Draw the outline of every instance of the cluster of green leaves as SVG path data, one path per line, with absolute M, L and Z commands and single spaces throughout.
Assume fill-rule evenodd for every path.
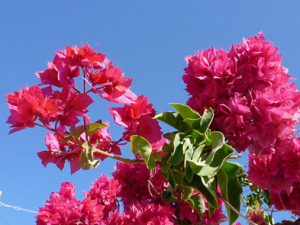
M 208 204 L 209 214 L 212 215 L 219 207 L 217 199 L 219 195 L 239 211 L 240 209 L 240 197 L 242 193 L 242 188 L 237 179 L 237 174 L 240 167 L 238 164 L 227 161 L 234 151 L 232 147 L 226 144 L 224 136 L 221 132 L 216 131 L 212 132 L 209 128 L 214 116 L 212 109 L 205 110 L 202 116 L 197 112 L 185 105 L 181 104 L 171 104 L 178 112 L 168 112 L 157 114 L 154 118 L 164 122 L 176 129 L 174 132 L 164 134 L 164 137 L 170 141 L 169 144 L 165 144 L 162 150 L 162 153 L 154 155 L 151 150 L 151 145 L 143 138 L 135 135 L 131 137 L 131 148 L 133 153 L 141 155 L 149 169 L 153 169 L 158 160 L 161 168 L 162 175 L 168 182 L 168 190 L 164 190 L 161 194 L 164 202 L 181 201 L 185 201 L 191 206 L 192 212 L 196 207 L 201 218 L 206 209 L 206 205 L 202 196 L 207 200 Z M 226 205 L 230 224 L 231 224 L 237 219 L 239 215 Z M 221 193 L 217 192 L 220 187 Z

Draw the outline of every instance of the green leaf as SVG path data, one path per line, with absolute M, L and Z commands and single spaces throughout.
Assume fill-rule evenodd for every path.
M 175 184 L 181 186 L 182 184 L 182 180 L 184 176 L 184 173 L 180 171 L 174 170 L 172 170 L 171 174 L 174 182 Z
M 206 136 L 198 131 L 196 130 L 192 130 L 191 135 L 192 141 L 193 139 L 194 146 L 199 146 L 197 145 L 204 144 L 206 141 Z
M 174 140 L 174 151 L 173 151 L 171 156 L 169 160 L 168 161 L 169 164 L 174 165 L 178 165 L 182 162 L 184 155 L 185 151 L 184 146 L 184 137 L 186 137 L 186 134 L 182 133 L 177 133 Z
M 172 140 L 169 144 L 165 143 L 162 149 L 162 152 L 167 153 L 172 152 L 174 149 L 174 143 Z
M 161 171 L 164 173 L 168 173 L 169 170 L 171 166 L 172 165 L 168 164 L 168 161 L 171 155 L 171 152 L 169 153 L 164 157 L 162 158 Z
M 194 119 L 201 118 L 201 117 L 198 112 L 197 112 L 189 107 L 189 106 L 178 103 L 170 103 L 170 105 L 171 105 L 180 113 L 183 118 L 184 119 L 191 118 L 189 119 Z
M 174 191 L 177 187 L 175 182 L 174 181 L 172 176 L 169 176 L 168 183 L 167 185 L 169 190 L 173 192 L 173 189 Z
M 169 132 L 171 133 L 167 133 L 163 134 L 163 137 L 170 141 L 173 141 L 175 137 L 176 133 L 179 133 L 177 132 Z
M 70 134 L 73 136 L 78 137 L 83 133 L 85 129 L 83 125 L 82 125 L 78 127 L 77 127 L 74 125 L 70 127 Z
M 225 143 L 225 139 L 223 134 L 221 132 L 215 131 L 216 132 L 212 132 L 211 135 L 212 146 L 211 151 L 207 157 L 206 160 L 206 164 L 210 164 L 214 158 L 215 155 L 218 150 L 222 148 L 222 147 Z
M 169 125 L 180 131 L 184 132 L 191 128 L 183 121 L 183 119 L 179 112 L 163 112 L 165 113 L 160 113 L 156 115 L 155 115 L 154 119 L 160 120 L 160 121 L 164 122 Z
M 194 152 L 193 153 L 193 148 L 191 145 L 187 151 L 186 150 L 184 161 L 184 167 L 185 175 L 188 181 L 191 182 L 193 178 L 194 174 L 194 173 L 191 168 L 189 163 L 188 160 L 191 160 L 192 156 Z
M 240 200 L 243 190 L 240 184 L 237 179 L 237 174 L 240 168 L 238 164 L 226 161 L 223 165 L 222 168 L 223 172 L 222 170 L 218 175 L 219 181 L 218 181 L 220 186 L 223 197 L 236 209 L 240 212 L 241 200 Z M 231 224 L 235 222 L 239 216 L 238 214 L 234 212 L 231 208 L 226 205 L 229 220 L 229 224 Z M 228 188 L 224 187 L 226 182 L 226 177 L 224 176 L 224 172 L 226 174 L 227 178 L 227 187 Z M 227 194 L 225 193 L 227 190 Z
M 215 211 L 215 208 L 214 208 L 209 205 L 208 208 L 209 206 L 209 216 L 211 217 Z
M 202 116 L 200 123 L 200 128 L 197 130 L 204 134 L 209 127 L 213 119 L 214 115 L 212 108 L 210 108 L 207 110 L 206 108 Z
M 189 187 L 191 187 L 198 190 L 200 193 L 204 195 L 210 205 L 215 208 L 219 208 L 218 201 L 217 203 L 217 198 L 215 192 L 211 189 L 210 185 L 206 183 L 207 181 L 208 179 L 206 180 L 201 177 L 201 178 L 198 176 L 194 176 L 192 182 L 190 182 L 184 177 L 182 181 L 182 186 Z M 203 183 L 204 181 L 205 183 Z
M 168 180 L 169 178 L 169 172 L 164 173 L 161 169 L 161 174 L 164 179 Z
M 194 152 L 192 159 L 192 161 L 197 162 L 199 161 L 200 157 L 201 154 L 205 146 L 206 145 L 201 145 L 199 146 L 198 146 Z
M 133 153 L 135 156 L 138 152 L 145 162 L 148 169 L 154 169 L 155 167 L 155 157 L 153 153 L 152 152 L 152 147 L 150 143 L 144 138 L 140 136 L 136 135 L 132 135 L 130 138 L 130 142 L 131 142 L 130 146 Z
M 190 199 L 194 191 L 194 188 L 188 187 L 183 187 L 183 191 L 182 192 L 184 197 L 182 198 L 185 200 Z
M 183 120 L 185 121 L 184 122 L 188 124 L 192 129 L 197 129 L 195 130 L 199 129 L 200 125 L 200 120 L 202 119 L 198 118 L 194 119 L 188 118 Z
M 221 149 L 220 149 L 216 152 L 212 162 L 208 165 L 207 166 L 206 161 L 196 162 L 190 162 L 190 165 L 195 174 L 202 176 L 212 177 L 216 175 L 218 171 L 222 166 L 225 161 L 232 155 L 234 151 L 233 148 L 226 144 L 224 144 Z
M 211 146 L 212 144 L 211 136 L 211 132 L 209 128 L 205 133 L 206 142 L 205 145 L 207 146 Z
M 163 190 L 161 194 L 162 196 L 162 198 L 165 203 L 169 203 L 176 200 L 177 198 L 177 197 L 173 195 L 173 193 L 168 190 Z
M 153 154 L 156 160 L 161 161 L 162 161 L 162 152 L 155 152 L 157 153 Z
M 217 175 L 219 186 L 221 190 L 222 195 L 228 202 L 228 179 L 226 174 L 224 170 L 222 168 L 218 171 Z
M 270 208 L 271 204 L 271 199 L 269 191 L 266 189 L 267 190 L 263 190 L 262 193 L 262 194 L 264 198 L 264 201 Z
M 102 122 L 91 123 L 86 125 L 86 129 L 87 135 L 91 137 L 94 133 L 103 128 L 108 127 L 109 127 L 109 126 L 101 121 Z
M 193 200 L 191 199 L 187 199 L 186 201 L 190 206 L 192 210 L 192 213 L 194 213 L 195 204 Z
M 93 154 L 95 147 L 89 147 L 89 145 L 87 141 L 82 144 L 83 149 L 79 157 L 79 161 L 78 161 L 77 165 L 84 170 L 90 170 L 88 169 L 93 168 L 95 169 L 99 164 L 99 160 L 95 159 L 94 160 Z
M 191 198 L 194 203 L 194 205 L 198 211 L 201 219 L 205 211 L 205 203 L 202 197 L 198 194 L 199 195 L 195 195 Z

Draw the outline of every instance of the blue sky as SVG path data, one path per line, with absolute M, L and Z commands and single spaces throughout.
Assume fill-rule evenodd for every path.
M 197 51 L 214 46 L 228 50 L 233 43 L 240 43 L 243 37 L 247 38 L 263 31 L 267 40 L 271 40 L 275 46 L 279 46 L 283 59 L 283 65 L 288 68 L 293 78 L 298 78 L 295 82 L 299 89 L 299 77 L 300 47 L 299 41 L 300 29 L 300 1 L 242 1 L 238 0 L 224 1 L 184 1 L 172 0 L 135 1 L 131 0 L 121 1 L 60 1 L 56 0 L 48 1 L 16 1 L 8 1 L 0 0 L 1 53 L 0 116 L 2 123 L 0 127 L 0 189 L 3 193 L 0 201 L 7 204 L 37 211 L 39 206 L 43 206 L 52 191 L 57 191 L 63 181 L 69 181 L 76 184 L 78 198 L 83 199 L 83 190 L 89 190 L 91 183 L 103 173 L 108 176 L 113 171 L 114 161 L 106 160 L 96 170 L 80 171 L 71 176 L 68 164 L 62 173 L 54 164 L 44 168 L 35 152 L 45 150 L 44 139 L 47 131 L 40 128 L 28 129 L 9 135 L 9 125 L 5 123 L 9 115 L 4 95 L 27 85 L 31 86 L 40 82 L 33 73 L 46 69 L 46 61 L 52 61 L 55 50 L 65 49 L 66 45 L 79 45 L 86 42 L 93 46 L 98 45 L 97 50 L 105 54 L 117 66 L 121 66 L 126 76 L 134 79 L 131 89 L 135 94 L 148 96 L 158 112 L 172 110 L 168 103 L 173 102 L 186 103 L 187 97 L 181 77 L 186 64 L 183 58 Z M 34 214 L 0 206 L 0 224 L 19 225 L 35 224 Z M 100 119 L 113 122 L 112 118 L 108 112 L 107 106 L 117 106 L 95 97 L 96 104 L 89 108 L 92 121 Z M 113 123 L 110 131 L 115 140 L 124 131 Z M 290 214 L 278 214 L 277 218 L 285 219 L 290 218 Z M 127 145 L 123 150 L 127 157 L 132 157 Z

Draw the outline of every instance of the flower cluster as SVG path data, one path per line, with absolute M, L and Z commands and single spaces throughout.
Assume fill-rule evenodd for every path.
M 267 188 L 273 196 L 283 193 L 290 195 L 293 191 L 294 184 L 299 182 L 299 140 L 296 136 L 296 125 L 298 124 L 300 104 L 299 102 L 300 92 L 297 91 L 294 83 L 290 83 L 291 79 L 286 68 L 281 65 L 281 56 L 277 53 L 278 49 L 265 39 L 261 32 L 254 37 L 243 39 L 242 43 L 231 47 L 229 52 L 213 48 L 198 52 L 196 55 L 192 55 L 185 58 L 188 65 L 182 78 L 186 84 L 186 89 L 191 96 L 188 101 L 188 105 L 201 113 L 207 108 L 211 107 L 214 111 L 215 117 L 212 126 L 214 130 L 220 130 L 232 146 L 239 152 L 244 151 L 248 148 L 250 152 L 249 159 L 249 180 L 258 185 L 263 189 Z
M 39 152 L 38 155 L 45 167 L 49 163 L 55 163 L 58 168 L 62 170 L 66 161 L 70 161 L 71 172 L 72 174 L 81 168 L 78 165 L 83 143 L 87 141 L 90 146 L 94 146 L 101 151 L 121 155 L 121 151 L 118 145 L 125 144 L 129 141 L 131 135 L 136 134 L 147 138 L 149 142 L 154 143 L 160 140 L 162 134 L 158 122 L 152 118 L 156 113 L 153 108 L 153 104 L 148 104 L 148 98 L 143 96 L 137 97 L 129 88 L 132 82 L 132 78 L 126 78 L 119 68 L 113 66 L 112 62 L 108 60 L 104 54 L 98 53 L 87 44 L 83 46 L 67 47 L 63 50 L 56 51 L 53 61 L 48 63 L 47 69 L 36 73 L 42 84 L 30 87 L 20 88 L 19 92 L 15 92 L 11 94 L 7 94 L 6 97 L 11 114 L 6 122 L 11 124 L 11 133 L 30 127 L 40 126 L 49 130 L 45 141 L 48 150 Z M 103 127 L 88 135 L 87 127 L 91 122 L 87 114 L 87 107 L 94 102 L 89 95 L 91 93 L 99 94 L 103 98 L 111 102 L 124 104 L 124 107 L 113 108 L 109 108 L 114 119 L 117 124 L 123 126 L 126 130 L 123 136 L 117 141 L 113 142 L 107 127 Z M 74 79 L 80 76 L 80 70 L 83 74 L 83 90 L 80 90 Z M 103 160 L 108 156 L 95 152 L 92 156 Z M 80 121 L 80 117 L 83 118 L 83 125 L 77 125 Z M 47 87 L 41 88 L 44 84 Z
M 82 201 L 78 201 L 75 197 L 75 190 L 74 185 L 68 182 L 64 182 L 61 186 L 60 191 L 51 193 L 50 200 L 46 201 L 45 207 L 40 207 L 39 210 L 40 212 L 36 215 L 37 221 L 37 225 L 46 225 L 59 224 L 63 225 L 72 224 L 81 224 L 94 225 L 99 224 L 103 216 L 103 205 L 97 204 L 97 200 L 93 200 L 90 198 L 86 198 Z
M 267 155 L 272 153 L 285 151 L 281 147 L 280 143 L 290 140 L 295 133 L 295 127 L 298 123 L 299 114 L 298 113 L 300 93 L 295 89 L 295 84 L 291 84 L 287 69 L 281 65 L 281 57 L 277 52 L 278 48 L 272 46 L 272 42 L 266 42 L 262 32 L 257 35 L 244 40 L 241 44 L 232 46 L 230 52 L 213 48 L 198 52 L 196 55 L 192 55 L 185 58 L 188 65 L 182 78 L 187 85 L 186 89 L 191 96 L 188 101 L 188 105 L 201 113 L 203 112 L 205 108 L 212 107 L 215 113 L 214 129 L 222 131 L 229 142 L 238 152 L 245 151 L 248 147 L 250 152 L 259 155 Z

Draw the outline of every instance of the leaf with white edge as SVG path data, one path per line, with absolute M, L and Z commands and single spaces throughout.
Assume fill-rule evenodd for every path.
M 196 130 L 192 130 L 191 135 L 190 133 L 192 140 L 193 138 L 194 146 L 199 146 L 197 145 L 204 144 L 206 141 L 206 136 L 198 131 Z
M 212 108 L 208 108 L 210 109 L 205 109 L 205 110 L 202 116 L 200 123 L 200 128 L 197 130 L 200 131 L 201 133 L 205 133 L 207 129 L 208 129 L 210 125 L 213 120 L 214 114 Z
M 211 146 L 212 144 L 211 136 L 211 132 L 209 128 L 206 133 L 205 131 L 206 144 L 205 142 L 206 147 L 207 146 Z
M 170 169 L 171 165 L 166 162 L 169 160 L 169 159 L 171 155 L 171 152 L 169 153 L 164 157 L 162 159 L 161 167 L 161 171 L 164 173 L 168 173 L 169 169 Z
M 228 179 L 226 174 L 224 170 L 221 168 L 218 172 L 217 174 L 218 182 L 221 192 L 223 197 L 228 201 Z
M 156 119 L 161 121 L 173 127 L 178 130 L 184 132 L 191 128 L 184 122 L 182 117 L 179 112 L 163 112 L 165 113 L 160 113 L 156 115 L 155 115 L 153 119 Z
M 79 161 L 78 161 L 77 165 L 84 170 L 90 170 L 88 169 L 93 168 L 95 169 L 99 164 L 99 160 L 95 159 L 94 159 L 93 155 L 94 149 L 95 148 L 89 147 L 87 140 L 86 142 L 84 142 L 82 146 L 83 148 L 83 149 L 79 157 Z
M 184 157 L 184 154 L 186 149 L 184 149 L 184 139 L 186 136 L 186 134 L 184 133 L 177 133 L 174 140 L 174 151 L 173 151 L 171 156 L 169 160 L 168 161 L 169 164 L 174 165 L 179 165 L 182 161 Z
M 211 180 L 207 177 L 200 177 L 202 182 L 202 183 L 211 195 L 215 197 L 215 200 L 217 200 L 216 195 L 217 194 L 213 191 L 212 186 L 210 182 Z M 209 202 L 209 203 L 213 208 L 218 209 L 219 207 L 218 202 L 216 206 L 216 204 L 211 204 L 216 202 Z
M 188 118 L 183 120 L 185 121 L 184 122 L 188 124 L 191 128 L 196 130 L 199 129 L 200 125 L 200 120 L 202 119 L 198 118 L 194 119 Z
M 182 181 L 182 186 L 187 187 L 191 187 L 198 190 L 206 199 L 211 206 L 215 208 L 219 208 L 216 195 L 207 183 L 204 184 L 202 180 L 203 179 L 198 176 L 194 176 L 192 182 L 190 182 L 184 177 Z M 206 180 L 203 181 L 206 182 Z
M 155 159 L 159 161 L 162 161 L 162 152 L 156 152 L 154 155 Z
M 169 176 L 168 182 L 167 186 L 169 190 L 173 192 L 173 189 L 174 191 L 177 187 L 175 182 L 174 181 L 172 176 Z
M 153 153 L 152 152 L 152 147 L 150 143 L 144 138 L 140 136 L 136 135 L 132 135 L 130 138 L 130 142 L 131 142 L 130 146 L 133 153 L 135 155 L 138 153 L 143 159 L 145 162 L 148 169 L 154 169 L 155 167 L 155 157 Z
M 218 171 L 222 166 L 225 161 L 232 155 L 234 151 L 232 147 L 226 144 L 224 144 L 221 149 L 218 150 L 215 154 L 213 161 L 208 165 L 207 166 L 206 161 L 196 162 L 190 163 L 191 167 L 195 174 L 199 175 L 200 176 L 206 176 L 210 178 L 216 175 Z
M 206 164 L 210 164 L 212 162 L 217 151 L 222 148 L 222 147 L 225 143 L 225 139 L 223 134 L 220 132 L 216 131 L 211 133 L 211 138 L 212 144 L 211 151 L 207 157 L 206 160 Z
M 223 179 L 221 180 L 222 184 L 221 189 L 223 197 L 237 210 L 240 211 L 241 201 L 240 199 L 243 192 L 242 186 L 241 185 L 238 181 L 237 176 L 240 166 L 239 164 L 226 161 L 223 165 L 222 168 L 227 177 L 227 189 L 226 188 L 222 187 L 223 186 L 225 186 L 226 179 L 224 179 L 224 174 L 222 174 L 218 176 L 220 177 L 223 175 Z M 234 223 L 238 218 L 239 214 L 235 213 L 231 208 L 226 205 L 227 213 L 228 213 L 229 223 L 230 224 Z M 226 192 L 226 189 L 228 194 L 223 194 L 223 192 Z M 220 180 L 219 183 L 220 185 Z
M 202 152 L 205 146 L 206 145 L 201 145 L 199 146 L 198 146 L 194 152 L 194 153 L 192 157 L 192 161 L 197 162 L 198 162 Z
M 163 137 L 168 140 L 171 141 L 173 141 L 175 137 L 176 133 L 179 133 L 177 132 L 169 132 L 171 133 L 167 133 L 163 134 Z
M 187 151 L 185 153 L 184 163 L 184 167 L 185 175 L 188 181 L 191 182 L 193 178 L 194 174 L 194 173 L 191 168 L 189 163 L 188 160 L 191 160 L 192 156 L 194 152 L 193 150 L 193 146 L 191 145 Z
M 178 198 L 174 195 L 173 194 L 173 193 L 168 190 L 163 190 L 161 194 L 162 196 L 162 198 L 165 203 L 169 203 L 176 200 Z
M 164 179 L 168 180 L 169 178 L 169 174 L 170 176 L 169 172 L 164 173 L 161 169 L 161 174 Z
M 193 200 L 191 199 L 187 199 L 186 202 L 190 205 L 192 212 L 193 214 L 194 212 L 195 204 Z
M 194 188 L 188 187 L 183 187 L 183 192 L 182 190 L 183 195 L 183 199 L 185 200 L 190 199 L 193 194 L 194 190 Z
M 215 211 L 215 208 L 214 208 L 209 205 L 208 208 L 209 206 L 209 216 L 211 217 Z
M 201 118 L 201 117 L 198 112 L 192 109 L 188 106 L 183 104 L 177 103 L 170 103 L 170 105 L 171 105 L 180 113 L 183 118 L 184 119 L 191 118 L 189 119 L 194 119 Z
M 205 203 L 202 197 L 198 194 L 199 195 L 195 195 L 191 198 L 194 203 L 195 206 L 199 213 L 200 217 L 201 218 L 202 218 L 205 211 Z
M 171 170 L 173 171 L 171 172 L 174 183 L 180 186 L 182 185 L 182 180 L 184 176 L 184 173 L 180 171 L 175 170 Z
M 167 153 L 172 152 L 174 149 L 174 143 L 172 140 L 169 144 L 165 143 L 162 149 L 162 152 Z

